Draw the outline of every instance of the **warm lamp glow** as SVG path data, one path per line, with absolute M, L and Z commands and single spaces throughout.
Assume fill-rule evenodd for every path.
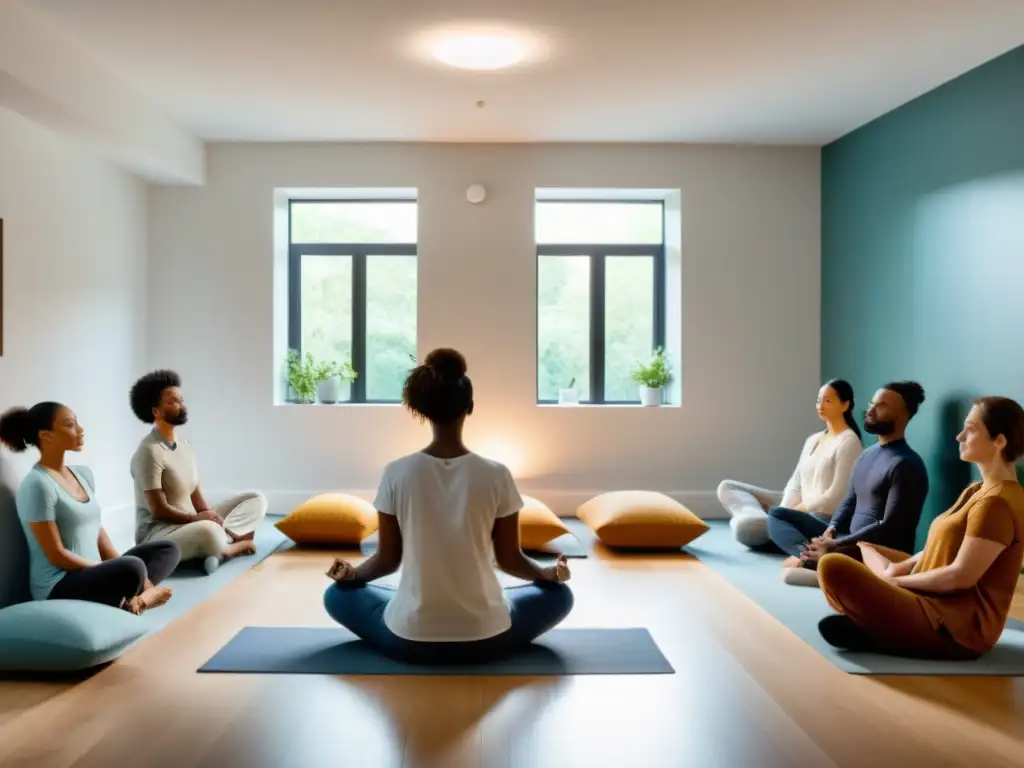
M 474 70 L 494 70 L 507 68 L 521 62 L 525 56 L 524 46 L 518 41 L 510 37 L 492 34 L 467 34 L 440 39 L 432 45 L 432 54 L 436 59 L 452 67 Z
M 514 479 L 521 479 L 526 468 L 526 454 L 520 445 L 513 441 L 499 437 L 490 437 L 472 441 L 476 447 L 475 452 L 484 457 L 499 462 L 508 468 Z

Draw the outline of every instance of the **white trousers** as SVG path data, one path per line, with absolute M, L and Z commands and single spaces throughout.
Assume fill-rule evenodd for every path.
M 782 503 L 783 493 L 731 480 L 725 480 L 720 483 L 717 493 L 720 502 L 731 515 L 730 526 L 737 541 L 749 547 L 760 547 L 766 545 L 769 540 L 767 528 L 768 510 Z
M 162 540 L 175 542 L 181 551 L 181 561 L 205 558 L 211 556 L 220 556 L 231 541 L 224 528 L 229 529 L 238 534 L 246 534 L 254 531 L 266 514 L 269 505 L 265 496 L 256 492 L 248 492 L 234 496 L 215 505 L 213 509 L 224 521 L 223 528 L 215 522 L 204 520 L 172 526 L 162 526 L 151 533 L 147 541 Z

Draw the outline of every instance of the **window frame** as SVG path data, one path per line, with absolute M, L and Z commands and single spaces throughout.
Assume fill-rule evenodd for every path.
M 352 260 L 351 276 L 352 280 L 352 350 L 351 363 L 358 376 L 350 385 L 349 399 L 339 404 L 400 404 L 401 400 L 366 399 L 367 266 L 367 257 L 418 257 L 418 243 L 292 243 L 292 208 L 294 204 L 364 203 L 383 204 L 390 203 L 417 204 L 415 198 L 390 198 L 386 199 L 368 198 L 320 198 L 310 199 L 296 198 L 288 200 L 288 346 L 302 354 L 302 300 L 302 256 L 349 256 Z
M 540 257 L 585 256 L 590 259 L 589 326 L 589 399 L 579 401 L 586 405 L 639 405 L 641 400 L 605 400 L 606 358 L 606 260 L 609 256 L 622 257 L 653 258 L 653 321 L 652 350 L 665 347 L 666 333 L 665 305 L 666 301 L 665 211 L 664 200 L 568 199 L 537 199 L 534 204 L 551 203 L 586 203 L 659 205 L 661 209 L 661 244 L 619 244 L 601 243 L 579 244 L 536 244 L 535 273 L 535 363 L 539 372 L 540 330 L 539 315 Z M 557 400 L 541 399 L 539 389 L 539 376 L 535 376 L 535 392 L 538 405 L 557 405 Z

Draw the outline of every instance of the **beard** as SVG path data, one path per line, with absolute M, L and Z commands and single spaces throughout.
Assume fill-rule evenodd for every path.
M 182 408 L 174 413 L 166 415 L 164 419 L 167 423 L 173 426 L 181 426 L 187 423 L 188 419 L 188 413 L 186 408 Z
M 863 427 L 866 432 L 884 437 L 893 433 L 895 429 L 895 423 L 892 421 L 882 421 L 878 422 L 865 419 Z

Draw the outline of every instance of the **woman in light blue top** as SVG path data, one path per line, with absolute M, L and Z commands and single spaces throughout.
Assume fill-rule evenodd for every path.
M 0 416 L 0 441 L 14 452 L 22 452 L 32 445 L 40 451 L 40 460 L 22 481 L 16 496 L 16 504 L 28 544 L 31 594 L 35 600 L 58 599 L 76 599 L 107 604 L 136 614 L 164 603 L 171 597 L 171 590 L 155 586 L 173 571 L 181 558 L 176 544 L 161 541 L 146 543 L 119 556 L 102 526 L 101 509 L 95 498 L 95 485 L 92 473 L 87 467 L 65 467 L 64 458 L 66 451 L 80 452 L 84 444 L 84 432 L 72 411 L 59 403 L 43 402 L 29 409 L 12 408 Z

